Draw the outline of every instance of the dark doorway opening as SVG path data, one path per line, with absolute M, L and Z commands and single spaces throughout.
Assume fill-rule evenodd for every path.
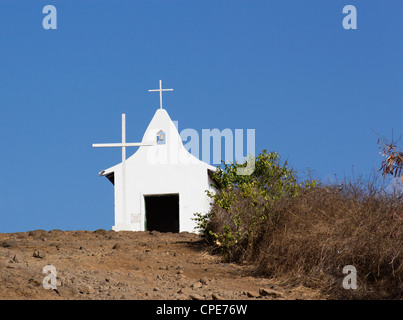
M 170 194 L 168 195 L 154 195 L 144 196 L 145 202 L 146 224 L 146 230 L 151 231 L 155 230 L 161 232 L 179 232 L 179 194 Z

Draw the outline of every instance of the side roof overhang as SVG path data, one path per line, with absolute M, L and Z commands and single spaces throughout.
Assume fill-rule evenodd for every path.
M 116 166 L 114 166 L 112 167 L 107 169 L 100 172 L 99 171 L 99 176 L 105 176 L 114 186 L 115 184 L 115 180 L 114 176 L 116 168 Z

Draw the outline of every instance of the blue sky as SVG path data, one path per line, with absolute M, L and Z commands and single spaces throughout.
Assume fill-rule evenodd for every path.
M 40 229 L 85 230 L 110 229 L 114 222 L 113 187 L 107 179 L 98 177 L 98 172 L 120 162 L 120 149 L 93 149 L 91 143 L 119 142 L 121 137 L 121 113 L 127 113 L 127 141 L 138 142 L 159 105 L 158 94 L 146 92 L 157 87 L 161 78 L 165 88 L 174 88 L 174 92 L 164 94 L 164 105 L 173 120 L 179 120 L 179 129 L 192 128 L 201 133 L 201 129 L 256 129 L 256 152 L 266 149 L 275 151 L 300 173 L 309 167 L 321 179 L 366 174 L 380 167 L 381 160 L 374 131 L 388 138 L 402 134 L 403 100 L 403 0 L 380 1 L 214 0 L 146 0 L 141 1 L 65 0 L 40 1 L 22 0 L 0 0 L 0 103 L 1 181 L 0 233 Z M 42 7 L 52 3 L 57 9 L 57 30 L 44 30 Z M 357 6 L 357 30 L 344 30 L 342 8 L 348 4 Z M 128 156 L 136 150 L 129 149 Z

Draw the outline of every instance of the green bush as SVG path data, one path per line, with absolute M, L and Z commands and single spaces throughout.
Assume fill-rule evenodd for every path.
M 206 215 L 196 214 L 197 225 L 203 235 L 220 249 L 226 260 L 234 260 L 245 259 L 248 255 L 253 254 L 253 245 L 257 235 L 258 225 L 263 223 L 273 224 L 276 218 L 270 214 L 273 203 L 285 197 L 295 197 L 304 189 L 311 188 L 316 185 L 316 181 L 309 179 L 301 183 L 297 181 L 296 172 L 287 167 L 287 161 L 281 166 L 280 157 L 277 153 L 264 151 L 254 159 L 254 171 L 249 175 L 238 175 L 236 171 L 246 165 L 237 163 L 231 164 L 222 164 L 212 176 L 217 188 L 217 192 L 208 192 L 208 196 L 213 200 L 212 210 Z

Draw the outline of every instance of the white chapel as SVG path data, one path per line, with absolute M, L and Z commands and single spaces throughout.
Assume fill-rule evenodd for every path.
M 114 186 L 115 218 L 115 225 L 111 228 L 116 231 L 141 231 L 180 232 L 184 231 L 195 232 L 194 212 L 207 213 L 210 208 L 210 201 L 205 190 L 213 191 L 210 175 L 216 168 L 200 160 L 187 151 L 175 125 L 162 105 L 162 91 L 173 91 L 173 89 L 163 89 L 160 80 L 160 88 L 151 91 L 158 91 L 160 95 L 160 107 L 155 113 L 140 143 L 126 143 L 126 123 L 125 114 L 122 114 L 122 143 L 93 144 L 93 147 L 122 147 L 122 162 L 110 168 L 101 171 L 99 176 L 105 176 Z M 133 155 L 126 159 L 126 147 L 140 147 Z

